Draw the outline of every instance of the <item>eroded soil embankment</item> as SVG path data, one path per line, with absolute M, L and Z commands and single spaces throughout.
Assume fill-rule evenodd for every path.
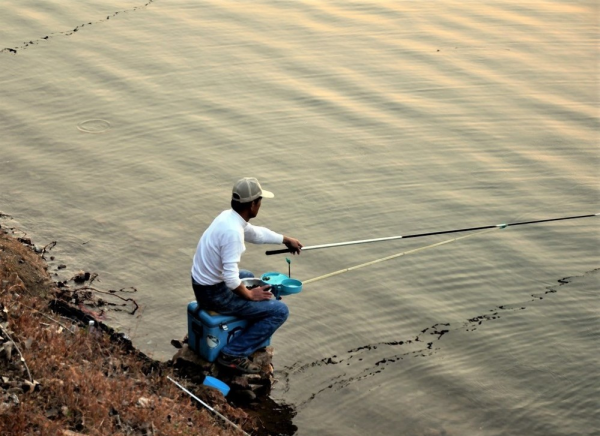
M 241 433 L 193 401 L 166 377 L 178 379 L 186 388 L 247 432 L 258 435 L 279 434 L 292 434 L 295 429 L 291 423 L 291 416 L 279 417 L 267 426 L 263 424 L 274 416 L 267 410 L 244 409 L 231 404 L 216 390 L 192 382 L 189 367 L 184 374 L 170 363 L 153 361 L 133 348 L 130 341 L 101 323 L 90 329 L 88 323 L 94 314 L 72 303 L 82 298 L 85 286 L 73 287 L 64 282 L 54 283 L 48 274 L 43 250 L 36 249 L 28 239 L 15 237 L 0 229 L 0 434 L 14 435 L 27 434 L 67 435 L 82 434 L 111 435 L 127 434 L 132 435 L 232 435 Z M 85 275 L 80 280 L 89 280 L 91 276 Z M 86 294 L 89 303 L 94 297 Z

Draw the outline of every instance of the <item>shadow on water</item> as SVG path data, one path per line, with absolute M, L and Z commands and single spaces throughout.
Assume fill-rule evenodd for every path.
M 469 332 L 477 330 L 482 324 L 498 319 L 510 313 L 526 310 L 528 305 L 543 299 L 548 295 L 557 293 L 560 287 L 571 282 L 574 277 L 566 277 L 557 281 L 558 284 L 547 288 L 543 293 L 531 294 L 531 299 L 525 303 L 501 305 L 485 313 L 468 319 L 461 324 L 455 326 L 450 323 L 437 323 L 422 330 L 415 336 L 407 339 L 369 344 L 348 350 L 344 356 L 333 355 L 311 362 L 303 364 L 297 363 L 281 370 L 280 380 L 284 383 L 283 391 L 288 392 L 291 387 L 291 378 L 295 375 L 301 374 L 316 368 L 332 365 L 340 365 L 351 366 L 369 358 L 369 352 L 387 347 L 391 349 L 400 349 L 409 346 L 414 349 L 380 358 L 355 375 L 349 376 L 343 374 L 333 378 L 327 386 L 309 395 L 307 399 L 297 405 L 298 410 L 307 406 L 310 402 L 323 393 L 331 390 L 338 391 L 352 384 L 381 373 L 391 366 L 407 358 L 414 357 L 426 357 L 435 354 L 440 348 L 438 344 L 445 336 L 455 331 L 462 330 Z M 599 269 L 595 269 L 586 273 L 586 275 L 596 273 Z M 413 347 L 421 345 L 417 350 Z

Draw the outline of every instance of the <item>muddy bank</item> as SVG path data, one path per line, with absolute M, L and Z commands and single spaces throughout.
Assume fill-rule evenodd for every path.
M 263 369 L 259 377 L 244 377 L 223 371 L 215 365 L 201 360 L 187 346 L 185 339 L 173 341 L 175 357 L 167 362 L 155 361 L 134 348 L 128 338 L 103 322 L 104 315 L 115 309 L 136 313 L 137 304 L 127 290 L 116 291 L 97 289 L 94 283 L 95 274 L 81 271 L 68 280 L 54 281 L 47 270 L 54 243 L 38 247 L 29 239 L 10 228 L 4 219 L 0 224 L 0 434 L 57 434 L 72 435 L 92 433 L 102 435 L 128 434 L 133 435 L 165 435 L 198 434 L 200 427 L 205 435 L 240 435 L 242 430 L 253 435 L 292 435 L 297 431 L 291 420 L 295 414 L 293 407 L 275 402 L 269 397 L 272 380 L 271 350 L 267 348 L 256 355 Z M 207 375 L 226 381 L 232 389 L 226 399 L 219 390 L 202 384 Z M 208 410 L 168 379 L 175 380 L 234 424 L 229 424 Z

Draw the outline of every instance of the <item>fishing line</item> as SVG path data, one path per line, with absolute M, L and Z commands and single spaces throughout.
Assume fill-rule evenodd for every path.
M 504 228 L 502 227 L 495 227 L 486 230 L 486 231 L 474 233 L 440 242 L 426 246 L 388 256 L 365 263 L 340 270 L 317 277 L 309 280 L 303 281 L 303 284 L 307 284 L 347 272 L 359 269 L 368 266 L 417 252 L 447 244 L 459 240 L 468 238 L 476 235 L 480 235 L 499 228 Z

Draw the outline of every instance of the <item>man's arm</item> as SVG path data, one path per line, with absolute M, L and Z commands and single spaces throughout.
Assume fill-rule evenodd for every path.
M 283 242 L 293 254 L 300 254 L 301 249 L 303 246 L 297 239 L 286 236 L 283 237 Z
M 264 227 L 254 226 L 249 223 L 245 226 L 244 232 L 246 241 L 257 244 L 266 244 L 264 243 L 277 244 L 282 243 L 286 245 L 291 252 L 295 254 L 300 254 L 300 251 L 303 245 L 297 239 L 276 233 Z

